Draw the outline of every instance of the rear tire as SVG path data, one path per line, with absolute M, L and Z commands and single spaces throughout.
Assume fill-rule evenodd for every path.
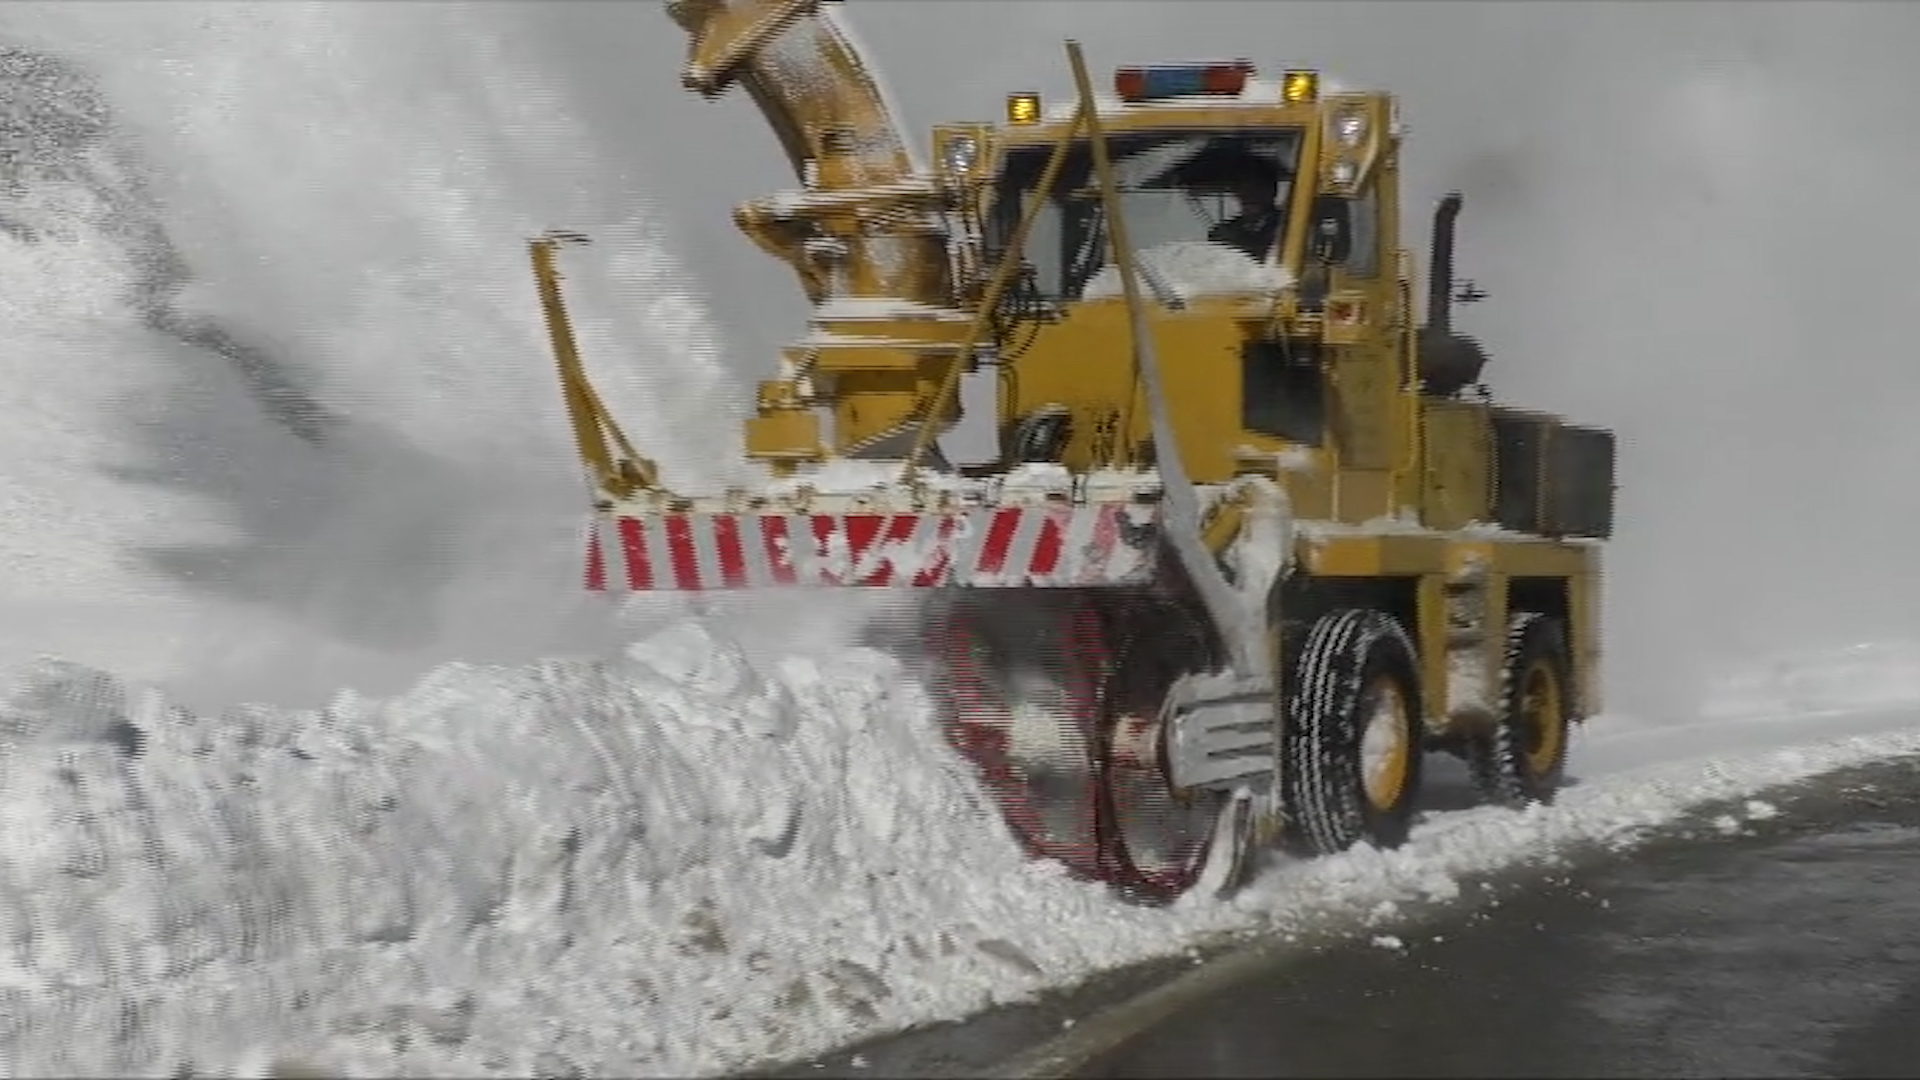
M 1319 618 L 1309 629 L 1292 672 L 1281 740 L 1282 782 L 1288 813 L 1288 838 L 1293 846 L 1312 855 L 1339 853 L 1365 840 L 1385 849 L 1403 843 L 1410 828 L 1422 763 L 1422 716 L 1413 647 L 1396 619 L 1377 610 L 1355 608 L 1335 611 Z
M 1467 745 L 1467 759 L 1476 789 L 1487 803 L 1517 808 L 1532 804 L 1551 804 L 1564 781 L 1571 722 L 1571 663 L 1560 621 L 1538 613 L 1517 613 L 1509 623 L 1503 678 L 1502 715 L 1489 734 L 1471 739 Z

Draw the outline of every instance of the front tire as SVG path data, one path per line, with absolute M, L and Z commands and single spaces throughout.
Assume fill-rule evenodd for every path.
M 1282 781 L 1288 812 L 1288 840 L 1304 853 L 1316 855 L 1341 852 L 1365 840 L 1385 849 L 1402 843 L 1410 828 L 1423 757 L 1421 707 L 1413 648 L 1398 621 L 1382 611 L 1355 608 L 1336 611 L 1321 617 L 1310 627 L 1293 670 L 1281 737 Z

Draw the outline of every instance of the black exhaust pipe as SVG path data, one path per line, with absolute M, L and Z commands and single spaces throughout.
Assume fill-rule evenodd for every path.
M 1484 348 L 1473 338 L 1454 333 L 1451 328 L 1451 311 L 1454 295 L 1454 248 L 1456 220 L 1462 208 L 1463 198 L 1459 192 L 1450 192 L 1442 199 L 1435 210 L 1431 243 L 1427 321 L 1419 335 L 1419 374 L 1424 394 L 1444 397 L 1451 396 L 1479 381 L 1481 371 L 1488 359 Z
M 1450 192 L 1440 201 L 1434 212 L 1431 240 L 1427 324 L 1429 329 L 1439 334 L 1449 333 L 1453 290 L 1455 224 L 1464 202 L 1460 192 Z

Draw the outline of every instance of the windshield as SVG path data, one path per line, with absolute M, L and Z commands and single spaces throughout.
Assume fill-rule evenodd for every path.
M 1200 131 L 1133 133 L 1108 138 L 1122 210 L 1146 288 L 1156 293 L 1269 292 L 1288 283 L 1278 265 L 1299 151 L 1299 133 L 1289 130 L 1241 131 L 1227 133 Z M 1072 145 L 1058 181 L 1034 222 L 1024 254 L 1039 292 L 1056 299 L 1079 299 L 1120 294 L 1117 269 L 1109 265 L 1105 215 L 1087 141 Z M 1052 146 L 1017 149 L 1008 155 L 988 222 L 988 256 L 997 263 L 1037 187 Z

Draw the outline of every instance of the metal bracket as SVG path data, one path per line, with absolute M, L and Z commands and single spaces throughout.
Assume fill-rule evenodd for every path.
M 1230 789 L 1243 786 L 1253 787 L 1272 777 L 1277 766 L 1273 721 L 1274 687 L 1269 679 L 1214 675 L 1184 675 L 1173 687 L 1161 709 L 1162 744 L 1161 761 L 1170 787 L 1177 792 L 1195 788 Z

